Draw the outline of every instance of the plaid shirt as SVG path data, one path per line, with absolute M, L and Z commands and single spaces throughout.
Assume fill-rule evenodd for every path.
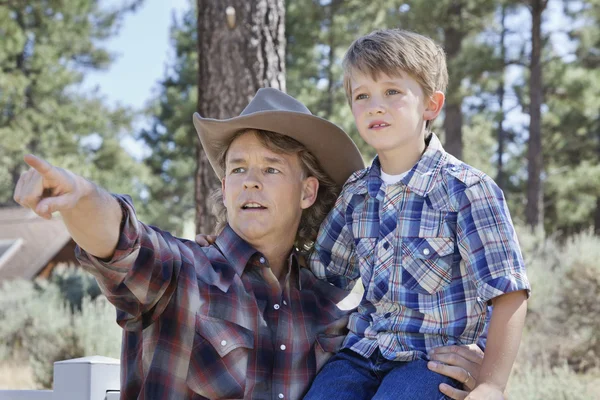
M 116 251 L 112 259 L 104 262 L 78 249 L 77 256 L 82 265 L 97 278 L 104 294 L 117 308 L 117 321 L 124 329 L 121 359 L 121 399 L 301 399 L 319 369 L 332 353 L 338 350 L 346 334 L 347 315 L 335 305 L 347 293 L 319 280 L 306 268 L 300 268 L 295 253 L 290 256 L 288 273 L 281 287 L 268 283 L 276 280 L 264 257 L 227 227 L 213 246 L 202 248 L 194 242 L 179 239 L 137 220 L 130 198 L 117 196 L 124 211 L 123 225 Z
M 432 135 L 428 147 L 419 161 L 398 184 L 385 185 L 380 177 L 380 164 L 377 157 L 371 166 L 352 175 L 346 183 L 334 208 L 323 223 L 309 264 L 316 276 L 342 288 L 350 287 L 360 276 L 365 290 L 360 306 L 350 317 L 348 328 L 350 332 L 343 345 L 368 358 L 378 347 L 386 359 L 404 361 L 425 358 L 428 350 L 442 345 L 478 343 L 486 327 L 486 306 L 491 299 L 508 292 L 530 289 L 518 242 L 502 192 L 491 178 L 458 160 L 444 151 L 437 137 Z

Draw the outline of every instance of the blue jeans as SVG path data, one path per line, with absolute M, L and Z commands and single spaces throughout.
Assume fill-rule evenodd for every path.
M 344 349 L 329 360 L 316 377 L 304 400 L 371 400 L 399 400 L 403 399 L 418 400 L 435 400 L 448 399 L 445 395 L 440 392 L 438 387 L 440 383 L 446 383 L 454 387 L 461 387 L 457 381 L 429 370 L 425 360 L 418 360 L 407 362 L 390 361 L 384 358 L 377 349 L 368 360 L 349 349 Z

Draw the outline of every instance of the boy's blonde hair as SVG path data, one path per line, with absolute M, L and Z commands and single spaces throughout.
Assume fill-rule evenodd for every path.
M 344 78 L 343 82 L 348 102 L 352 105 L 352 96 L 351 79 L 353 71 L 358 71 L 363 74 L 368 75 L 373 79 L 377 79 L 381 73 L 394 77 L 404 73 L 408 74 L 420 84 L 426 98 L 431 97 L 435 91 L 445 92 L 448 82 L 448 75 L 444 50 L 431 39 L 425 36 L 409 31 L 398 29 L 380 29 L 372 32 L 355 40 L 345 54 L 343 64 Z M 434 121 L 427 122 L 427 128 Z

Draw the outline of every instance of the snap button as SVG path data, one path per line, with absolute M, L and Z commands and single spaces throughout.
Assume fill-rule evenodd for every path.
M 227 345 L 227 341 L 226 340 L 222 340 L 220 344 L 223 346 L 226 346 Z
M 263 264 L 264 264 L 266 260 L 265 259 L 264 257 L 260 257 L 259 260 L 260 263 Z
M 285 396 L 281 393 L 277 396 L 281 399 L 285 398 L 283 397 Z
M 282 344 L 280 347 L 281 350 L 286 350 L 286 346 Z
M 276 304 L 273 306 L 275 310 L 278 310 L 280 307 L 280 305 L 278 304 Z
M 429 248 L 424 248 L 426 249 L 422 249 L 424 250 L 422 251 L 424 255 L 429 255 L 430 253 L 430 252 Z

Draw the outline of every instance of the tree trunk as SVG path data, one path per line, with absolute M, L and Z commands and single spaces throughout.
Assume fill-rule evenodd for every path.
M 444 48 L 446 52 L 449 74 L 449 78 L 448 87 L 446 91 L 447 96 L 445 114 L 443 125 L 445 134 L 445 150 L 461 160 L 463 147 L 462 138 L 462 128 L 463 118 L 461 109 L 462 105 L 463 97 L 460 90 L 462 72 L 452 67 L 453 62 L 460 53 L 464 34 L 460 27 L 456 26 L 451 26 L 445 30 L 444 39 Z M 460 16 L 462 6 L 461 2 L 455 2 L 449 9 L 449 15 Z
M 532 26 L 532 33 L 531 40 L 532 46 L 531 53 L 530 76 L 530 127 L 528 147 L 528 168 L 527 201 L 525 213 L 527 224 L 533 229 L 538 226 L 541 222 L 540 214 L 542 210 L 542 197 L 541 176 L 543 167 L 541 133 L 541 107 L 543 100 L 543 87 L 541 61 L 542 41 L 541 32 L 542 14 L 547 4 L 547 0 L 531 0 Z
M 284 4 L 283 0 L 230 0 L 226 2 L 219 0 L 197 0 L 198 11 L 197 34 L 198 38 L 197 45 L 199 58 L 198 81 L 198 112 L 204 117 L 223 119 L 238 116 L 260 87 L 274 87 L 285 91 L 285 67 Z M 201 233 L 212 233 L 216 222 L 209 203 L 209 194 L 220 185 L 198 140 L 197 149 L 197 165 L 195 185 L 196 211 L 196 232 Z M 235 27 L 229 28 L 226 17 L 226 10 L 229 6 L 235 8 Z
M 504 87 L 505 83 L 504 73 L 505 73 L 506 54 L 505 39 L 507 31 L 505 20 L 506 18 L 506 5 L 501 5 L 501 30 L 499 47 L 500 45 L 500 67 L 501 69 L 497 92 L 499 107 L 497 134 L 498 145 L 497 156 L 497 184 L 502 190 L 506 190 L 503 158 L 505 149 L 505 132 L 503 126 L 503 122 L 505 117 L 504 110 L 504 101 L 505 91 Z

